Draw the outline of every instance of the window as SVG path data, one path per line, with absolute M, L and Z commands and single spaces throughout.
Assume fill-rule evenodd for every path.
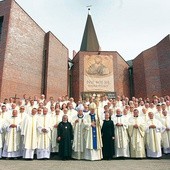
M 0 16 L 0 41 L 1 39 L 2 32 L 3 22 L 3 16 Z

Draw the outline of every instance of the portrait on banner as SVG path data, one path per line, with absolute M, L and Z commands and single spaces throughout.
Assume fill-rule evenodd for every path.
M 111 72 L 107 66 L 108 63 L 106 63 L 106 61 L 105 60 L 105 65 L 103 64 L 103 60 L 101 56 L 95 56 L 93 60 L 94 61 L 89 61 L 89 63 L 93 63 L 86 69 L 86 73 L 89 75 L 102 76 L 109 75 Z
M 87 55 L 85 56 L 84 57 L 84 91 L 114 91 L 114 84 L 113 67 L 113 61 L 112 56 L 108 55 Z

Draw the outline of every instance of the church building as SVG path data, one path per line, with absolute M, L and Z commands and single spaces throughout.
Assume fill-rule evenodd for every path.
M 3 102 L 3 98 L 16 97 L 22 97 L 25 93 L 28 95 L 33 97 L 35 95 L 39 96 L 44 93 L 48 99 L 51 95 L 55 97 L 65 95 L 68 93 L 68 50 L 66 46 L 51 32 L 45 32 L 20 6 L 15 0 L 5 0 L 0 2 L 0 97 Z
M 116 94 L 121 95 L 130 96 L 129 85 L 129 75 L 128 70 L 129 66 L 128 64 L 117 51 L 101 51 L 100 47 L 90 13 L 89 12 L 87 19 L 83 36 L 81 45 L 80 50 L 74 57 L 72 61 L 73 62 L 72 73 L 72 95 L 77 101 L 81 97 L 85 98 L 94 95 L 102 96 L 103 95 L 108 95 L 111 97 L 116 97 Z
M 0 100 L 3 102 L 4 98 L 15 97 L 22 97 L 25 93 L 29 96 L 40 96 L 41 94 L 45 94 L 47 99 L 52 96 L 56 99 L 58 97 L 67 95 L 74 98 L 76 102 L 81 98 L 85 99 L 86 97 L 95 96 L 101 96 L 106 95 L 110 98 L 123 95 L 130 98 L 131 96 L 146 98 L 154 95 L 161 96 L 170 95 L 170 35 L 168 35 L 156 45 L 140 53 L 137 57 L 130 61 L 125 61 L 119 52 L 115 51 L 105 51 L 100 48 L 100 42 L 97 37 L 97 36 L 90 12 L 88 14 L 83 36 L 79 51 L 73 55 L 73 59 L 69 59 L 69 49 L 51 32 L 45 32 L 24 10 L 15 0 L 1 0 L 0 3 Z

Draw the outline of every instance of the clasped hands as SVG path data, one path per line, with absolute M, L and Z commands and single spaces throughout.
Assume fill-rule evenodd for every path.
M 138 129 L 138 125 L 136 123 L 133 127 L 137 129 Z
M 14 124 L 12 124 L 11 123 L 10 128 L 16 128 L 18 126 Z
M 121 123 L 116 123 L 116 126 L 123 126 L 123 124 Z
M 96 127 L 96 122 L 93 121 L 91 124 L 92 127 Z
M 156 126 L 154 125 L 150 125 L 149 128 L 156 128 Z
M 57 141 L 60 141 L 61 139 L 60 135 L 57 139 Z
M 54 128 L 58 128 L 58 124 L 56 124 L 55 126 L 54 124 Z
M 48 133 L 47 129 L 43 128 L 42 129 L 43 134 L 44 133 Z
M 75 119 L 75 123 L 78 123 L 79 122 L 78 118 L 76 121 Z M 83 122 L 83 119 L 80 121 Z

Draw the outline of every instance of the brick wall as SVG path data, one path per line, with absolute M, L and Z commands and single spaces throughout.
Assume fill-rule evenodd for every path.
M 48 43 L 49 42 L 47 51 L 48 51 L 48 61 L 47 80 L 47 92 L 46 94 L 48 99 L 51 96 L 56 97 L 54 98 L 68 94 L 68 49 L 53 35 L 50 31 L 48 34 L 49 41 L 48 39 Z
M 133 60 L 134 80 L 134 84 L 135 96 L 138 97 L 142 97 L 146 98 L 147 97 L 151 97 L 154 95 L 160 96 L 169 95 L 170 93 L 170 73 L 169 75 L 170 69 L 170 40 L 169 35 L 166 37 L 160 42 L 155 46 L 143 52 Z
M 101 55 L 111 55 L 113 58 L 113 65 L 114 83 L 114 88 L 117 95 L 123 95 L 129 96 L 130 94 L 129 82 L 128 69 L 129 66 L 128 65 L 118 53 L 116 52 L 101 51 L 100 54 Z M 72 76 L 73 82 L 73 87 L 72 92 L 73 90 L 73 97 L 75 98 L 76 102 L 79 98 L 84 89 L 84 58 L 83 60 L 84 55 L 98 55 L 98 52 L 79 52 L 73 59 L 73 63 L 74 65 L 72 69 L 72 73 L 73 77 Z
M 73 98 L 74 96 L 75 101 L 78 101 L 79 100 L 80 92 L 81 94 L 79 87 L 79 85 L 83 83 L 84 82 L 81 82 L 79 78 L 80 75 L 79 70 L 79 66 L 81 69 L 84 68 L 83 66 L 79 64 L 79 60 L 80 60 L 81 53 L 79 53 L 81 52 L 77 53 L 75 57 L 73 59 L 73 66 L 71 72 L 72 70 L 72 94 L 71 94 Z
M 7 0 L 0 2 L 0 16 L 4 16 L 3 33 L 3 37 L 0 43 L 0 88 L 1 86 L 0 96 L 2 101 L 4 98 L 14 96 L 16 93 L 19 98 L 25 93 L 29 96 L 33 96 L 35 95 L 40 96 L 44 82 L 47 82 L 45 83 L 47 97 L 57 95 L 55 96 L 66 95 L 68 91 L 68 81 L 67 83 L 68 75 L 68 49 L 50 32 L 46 34 L 41 28 L 14 0 Z M 44 70 L 43 66 L 44 62 L 44 56 L 45 48 L 47 51 L 48 62 L 46 76 L 46 81 L 43 80 L 43 76 Z
M 21 96 L 25 93 L 32 96 L 41 94 L 41 83 L 42 77 L 41 79 L 42 69 L 42 61 L 44 41 L 44 37 L 45 33 L 25 12 L 15 1 L 12 1 L 11 11 L 10 15 L 9 28 L 7 39 L 6 49 L 5 56 L 3 73 L 2 82 L 1 94 L 1 98 L 13 96 L 15 94 Z
M 161 87 L 159 67 L 158 59 L 157 54 L 157 50 L 156 46 L 151 48 L 150 49 L 145 51 L 144 54 L 144 65 L 145 77 L 146 87 L 146 91 L 147 97 L 152 97 L 154 95 L 161 96 Z
M 169 35 L 165 37 L 161 42 L 157 44 L 157 51 L 159 66 L 160 77 L 161 87 L 161 91 L 163 96 L 166 95 L 170 95 L 170 35 Z
M 143 53 L 139 54 L 133 61 L 133 69 L 134 85 L 134 96 L 137 97 L 143 97 L 145 96 L 146 98 L 146 86 L 145 77 L 144 66 Z
M 5 53 L 7 40 L 8 28 L 9 22 L 10 12 L 11 4 L 11 0 L 6 0 L 4 1 L 0 1 L 0 16 L 3 16 L 3 20 L 2 31 L 0 42 L 0 93 L 2 90 L 2 79 L 3 73 L 4 63 Z M 0 99 L 1 97 L 1 92 L 0 94 Z
M 113 59 L 114 67 L 113 66 L 114 72 L 114 84 L 116 93 L 121 96 L 124 95 L 129 97 L 130 95 L 129 78 L 128 70 L 129 66 L 125 61 L 120 55 L 119 53 L 115 52 L 111 55 L 113 55 Z

